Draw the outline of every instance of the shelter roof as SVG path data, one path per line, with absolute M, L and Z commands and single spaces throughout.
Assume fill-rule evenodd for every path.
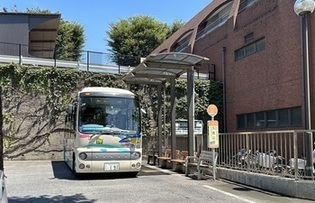
M 142 60 L 140 64 L 126 75 L 122 78 L 125 82 L 133 84 L 159 84 L 167 81 L 172 78 L 177 78 L 183 74 L 187 72 L 187 70 L 193 67 L 198 66 L 203 62 L 209 60 L 208 58 L 188 53 L 178 52 L 169 52 L 165 53 L 152 54 Z

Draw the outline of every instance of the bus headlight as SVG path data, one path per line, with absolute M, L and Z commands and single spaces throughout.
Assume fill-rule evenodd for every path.
M 87 154 L 85 152 L 81 152 L 79 155 L 79 157 L 81 160 L 85 160 L 87 158 Z
M 79 168 L 82 169 L 86 168 L 85 167 L 85 165 L 83 164 L 79 164 Z

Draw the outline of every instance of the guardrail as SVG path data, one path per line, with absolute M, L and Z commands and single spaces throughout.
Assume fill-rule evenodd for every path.
M 218 149 L 219 155 L 218 165 L 222 167 L 251 172 L 256 173 L 260 173 L 298 179 L 303 179 L 314 180 L 315 174 L 314 168 L 315 160 L 315 153 L 313 143 L 309 143 L 309 140 L 313 140 L 313 134 L 315 130 L 299 130 L 301 131 L 293 130 L 291 131 L 277 131 L 255 132 L 231 133 L 224 133 L 220 134 L 220 148 Z
M 112 74 L 124 74 L 134 69 L 134 67 L 126 66 L 105 65 L 101 65 L 88 63 L 82 63 L 79 61 L 71 61 L 61 60 L 49 59 L 30 57 L 17 56 L 5 55 L 0 55 L 0 62 L 5 63 L 15 63 L 23 65 L 45 66 L 52 67 L 67 68 L 71 68 L 75 69 L 79 71 L 98 72 L 100 72 Z M 201 73 L 197 73 L 196 72 L 195 77 L 201 79 L 208 79 L 208 74 Z M 181 77 L 183 78 L 187 76 L 184 73 Z
M 73 58 L 59 60 L 58 58 L 57 49 L 50 47 L 46 47 L 23 44 L 4 42 L 0 42 L 0 63 L 13 63 L 29 65 L 42 66 L 54 67 L 67 68 L 73 68 L 79 71 L 98 72 L 102 72 L 112 74 L 123 74 L 127 73 L 135 67 L 129 66 L 125 66 L 119 65 L 113 60 L 122 60 L 122 65 L 128 59 L 135 61 L 139 57 L 125 55 L 121 55 L 118 59 L 111 53 L 107 53 L 92 51 L 87 51 L 81 50 L 74 53 L 78 55 L 75 59 L 77 60 L 73 62 Z M 215 72 L 209 70 L 209 74 L 199 73 L 197 70 L 195 76 L 200 79 L 209 79 Z M 47 50 L 50 53 L 45 55 L 49 58 L 40 58 L 43 51 L 45 54 Z M 33 47 L 37 50 L 41 50 L 41 52 L 32 52 Z M 180 77 L 186 77 L 185 74 Z
M 7 63 L 15 63 L 23 65 L 24 64 L 28 65 L 41 66 L 55 67 L 64 68 L 71 68 L 76 69 L 82 71 L 98 72 L 102 72 L 116 74 L 126 73 L 133 69 L 133 67 L 119 66 L 94 65 L 92 64 L 81 63 L 78 61 L 71 61 L 61 60 L 47 59 L 30 57 L 16 56 L 4 55 L 0 55 L 0 62 Z

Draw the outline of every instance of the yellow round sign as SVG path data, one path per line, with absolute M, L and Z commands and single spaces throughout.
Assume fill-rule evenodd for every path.
M 213 117 L 217 115 L 218 111 L 218 108 L 215 106 L 217 105 L 211 104 L 207 107 L 207 113 L 211 116 Z

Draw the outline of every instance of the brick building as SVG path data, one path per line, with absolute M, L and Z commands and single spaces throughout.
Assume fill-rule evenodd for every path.
M 200 55 L 210 58 L 209 63 L 202 65 L 200 72 L 206 73 L 216 71 L 212 79 L 222 81 L 224 85 L 224 128 L 226 132 L 245 131 L 301 129 L 305 126 L 303 106 L 304 101 L 301 44 L 301 25 L 300 17 L 296 15 L 293 8 L 295 0 L 214 0 L 180 29 L 158 47 L 153 53 L 169 52 L 178 51 Z M 311 89 L 314 85 L 315 59 L 312 54 L 315 49 L 315 13 L 311 13 L 309 17 L 310 47 Z M 311 116 L 315 114 L 314 102 L 311 102 Z M 311 101 L 313 101 L 315 88 L 312 88 Z

